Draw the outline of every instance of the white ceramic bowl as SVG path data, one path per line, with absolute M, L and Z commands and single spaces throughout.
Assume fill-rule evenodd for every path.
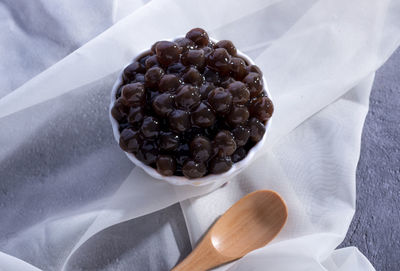
M 267 133 L 270 128 L 271 120 L 269 120 L 266 125 L 266 130 L 262 139 L 250 150 L 245 158 L 237 163 L 233 163 L 232 168 L 228 171 L 221 174 L 210 174 L 200 178 L 193 179 L 189 179 L 183 176 L 164 176 L 159 173 L 153 168 L 141 162 L 131 153 L 124 152 L 130 160 L 137 166 L 143 169 L 146 173 L 155 178 L 169 183 L 175 185 L 182 185 L 203 186 L 222 179 L 228 180 L 232 177 L 236 175 L 252 162 L 256 154 L 263 146 L 265 142 Z M 111 110 L 116 99 L 115 96 L 116 92 L 122 83 L 123 68 L 111 90 L 111 102 L 109 110 L 109 115 L 112 126 L 114 136 L 117 143 L 119 143 L 120 135 L 118 122 L 111 116 Z M 255 64 L 248 56 L 237 50 L 237 55 L 247 60 L 251 64 Z M 263 80 L 264 89 L 268 97 L 271 98 L 264 75 Z M 135 59 L 137 59 L 149 50 L 146 50 L 139 54 Z M 217 42 L 216 40 L 210 38 L 212 41 Z M 171 41 L 173 39 L 165 39 Z

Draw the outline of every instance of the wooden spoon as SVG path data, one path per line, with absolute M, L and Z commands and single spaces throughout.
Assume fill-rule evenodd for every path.
M 287 217 L 287 208 L 281 197 L 275 192 L 267 190 L 260 190 L 248 194 L 237 202 L 220 217 L 189 256 L 176 266 L 172 271 L 204 271 L 232 261 L 242 257 L 251 251 L 263 247 L 268 243 L 280 232 L 286 221 Z

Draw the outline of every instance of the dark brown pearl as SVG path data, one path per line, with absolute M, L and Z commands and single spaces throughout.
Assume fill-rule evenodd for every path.
M 145 68 L 138 62 L 136 61 L 126 67 L 123 72 L 123 79 L 128 82 L 134 80 L 136 74 L 139 73 L 143 73 L 145 72 Z
M 138 132 L 133 130 L 129 128 L 128 128 L 126 129 L 125 129 L 121 132 L 120 137 L 119 144 L 122 149 L 127 152 L 134 152 L 138 151 L 140 146 L 142 143 L 142 141 Z
M 232 102 L 235 104 L 245 104 L 249 101 L 250 95 L 250 94 L 249 90 L 245 84 L 239 81 L 235 81 L 235 82 L 229 84 L 227 88 L 228 90 L 232 95 Z
M 187 69 L 186 68 L 184 75 L 183 73 L 182 80 L 187 84 L 191 84 L 196 86 L 200 86 L 203 82 L 203 77 L 196 68 L 192 67 L 191 67 Z
M 172 94 L 168 93 L 163 93 L 155 97 L 152 103 L 152 107 L 156 114 L 161 117 L 165 117 L 174 110 L 174 98 Z
M 129 113 L 128 117 L 128 121 L 133 124 L 138 123 L 143 120 L 144 116 L 144 111 L 142 107 L 140 106 L 133 106 L 135 107 L 131 107 Z
M 250 106 L 250 110 L 251 116 L 258 118 L 260 121 L 265 122 L 272 116 L 274 109 L 272 102 L 268 97 L 264 96 L 265 97 L 260 97 L 252 101 Z
M 184 37 L 185 38 L 179 38 L 173 41 L 176 43 L 181 47 L 183 52 L 188 51 L 186 50 L 194 49 L 196 45 L 195 44 L 192 40 L 189 39 Z
M 172 92 L 176 90 L 181 84 L 180 80 L 179 79 L 176 75 L 172 74 L 165 74 L 161 79 L 159 85 L 159 91 L 162 92 Z
M 179 74 L 183 72 L 186 68 L 186 66 L 179 62 L 180 63 L 174 63 L 169 66 L 168 65 L 167 72 L 169 74 Z
M 227 40 L 222 40 L 218 42 L 217 42 L 215 46 L 217 48 L 222 48 L 226 49 L 228 53 L 232 56 L 236 56 L 237 52 L 237 50 L 236 48 L 231 41 Z
M 215 84 L 213 85 L 218 85 L 220 82 L 220 77 L 217 71 L 210 69 L 206 67 L 203 74 L 206 81 Z
M 152 54 L 156 54 L 156 48 L 157 44 L 161 41 L 158 41 L 154 43 L 151 47 L 151 52 Z
M 159 67 L 155 66 L 151 68 L 145 73 L 145 85 L 150 88 L 157 88 L 162 77 L 163 77 L 164 73 L 163 69 Z
M 166 150 L 175 150 L 177 147 L 178 149 L 180 139 L 178 135 L 174 133 L 170 132 L 161 132 L 160 139 L 160 148 Z
M 212 145 L 208 138 L 207 138 L 203 136 L 197 136 L 191 141 L 190 146 L 190 150 L 192 158 L 196 161 L 201 162 L 206 162 L 210 157 L 212 153 Z
M 248 127 L 242 126 L 238 126 L 232 130 L 237 146 L 244 146 L 247 142 L 250 136 L 250 130 Z
M 203 100 L 207 99 L 210 92 L 211 91 L 214 89 L 215 89 L 215 87 L 213 83 L 205 82 L 204 84 L 200 86 L 199 90 L 202 101 Z
M 198 107 L 192 112 L 192 120 L 193 124 L 197 125 L 197 126 L 205 128 L 205 127 L 209 127 L 213 125 L 215 121 L 215 115 L 211 108 L 206 104 L 204 103 L 200 103 Z
M 224 88 L 228 88 L 229 84 L 236 82 L 236 80 L 231 77 L 223 77 L 222 79 L 221 77 L 221 82 L 220 86 Z
M 241 58 L 233 57 L 231 60 L 231 72 L 233 73 L 233 77 L 237 80 L 240 81 L 249 73 L 246 66 L 245 62 Z
M 262 93 L 263 89 L 262 78 L 258 73 L 251 72 L 243 79 L 243 83 L 245 83 L 248 87 L 250 91 L 250 97 L 253 98 L 258 96 Z
M 201 162 L 197 162 L 193 160 L 189 159 L 183 164 L 182 171 L 184 175 L 188 178 L 199 178 L 205 175 L 207 170 L 205 164 Z
M 156 143 L 152 141 L 144 141 L 141 147 L 137 153 L 136 156 L 139 160 L 148 165 L 154 164 L 155 163 L 158 156 L 158 147 Z
M 209 54 L 210 54 L 214 51 L 213 46 L 209 47 L 207 46 L 200 49 L 203 50 L 205 58 L 207 58 Z
M 146 70 L 147 70 L 154 66 L 158 66 L 159 64 L 157 58 L 157 56 L 153 55 L 146 59 L 145 64 L 145 66 Z
M 186 38 L 190 39 L 191 40 L 197 45 L 201 46 L 205 46 L 209 43 L 209 39 L 208 35 L 206 31 L 200 28 L 195 28 L 191 30 L 186 34 Z
M 156 161 L 156 163 L 157 171 L 161 174 L 165 176 L 172 176 L 174 173 L 176 169 L 176 163 L 175 159 L 172 156 L 168 155 L 159 155 Z
M 228 156 L 216 156 L 210 161 L 209 166 L 209 171 L 213 174 L 220 174 L 228 171 L 232 166 L 232 161 L 230 157 Z
M 239 147 L 241 148 L 238 148 L 232 156 L 232 160 L 234 163 L 238 162 L 242 160 L 246 157 L 247 153 L 247 152 L 244 147 Z
M 261 70 L 258 66 L 254 65 L 251 65 L 247 67 L 248 72 L 251 72 L 258 73 L 261 77 L 263 74 Z
M 145 117 L 142 124 L 141 129 L 142 134 L 147 138 L 155 138 L 158 136 L 160 128 L 159 121 L 155 118 L 151 116 L 147 116 L 149 117 Z
M 133 127 L 128 123 L 123 121 L 121 122 L 120 122 L 118 126 L 118 130 L 120 133 L 125 129 L 129 128 L 133 129 Z M 135 128 L 134 130 L 136 131 Z
M 195 49 L 197 50 L 189 50 L 182 55 L 182 63 L 187 66 L 193 66 L 199 69 L 203 68 L 205 64 L 205 60 L 204 51 L 200 49 Z
M 248 125 L 250 129 L 250 139 L 254 142 L 259 142 L 262 138 L 264 135 L 265 131 L 265 127 L 261 122 L 261 121 L 254 117 L 249 120 Z
M 226 74 L 229 73 L 230 69 L 231 56 L 229 54 L 224 48 L 218 48 L 208 55 L 207 60 L 207 64 L 213 69 L 217 71 L 222 74 Z
M 247 68 L 249 65 L 252 65 L 248 62 L 250 61 L 246 58 L 241 56 L 235 56 L 241 59 L 245 62 Z
M 215 153 L 219 155 L 222 153 L 222 154 L 226 155 L 230 155 L 234 153 L 236 149 L 236 143 L 232 134 L 232 133 L 226 130 L 222 130 L 217 133 L 214 139 L 214 145 Z
M 148 58 L 153 55 L 153 52 L 149 51 L 148 51 L 144 53 L 140 56 L 140 57 L 138 61 L 144 68 L 145 66 L 145 62 L 147 59 Z
M 142 83 L 132 83 L 126 85 L 122 87 L 121 97 L 124 99 L 120 100 L 128 106 L 140 105 L 140 104 L 144 102 L 145 98 L 145 91 L 144 87 Z
M 232 106 L 230 111 L 227 117 L 230 124 L 234 126 L 238 125 L 243 124 L 248 120 L 249 116 L 249 112 L 247 106 L 235 105 L 233 106 Z
M 161 41 L 157 43 L 156 48 L 156 53 L 158 62 L 165 66 L 167 66 L 173 63 L 178 62 L 180 58 L 180 54 L 182 49 L 179 45 L 174 42 L 166 41 Z
M 209 93 L 208 98 L 208 102 L 215 111 L 219 113 L 224 113 L 229 112 L 232 101 L 232 97 L 231 93 L 223 88 L 219 87 L 214 89 Z
M 114 118 L 115 119 L 119 122 L 126 117 L 129 111 L 129 107 L 125 105 L 126 103 L 127 102 L 122 102 L 123 98 L 120 98 L 116 100 L 111 110 L 111 113 Z
M 145 81 L 144 74 L 141 74 L 137 73 L 133 82 L 137 82 L 145 84 L 144 83 Z
M 183 132 L 188 129 L 190 128 L 190 116 L 189 112 L 182 110 L 181 110 L 178 109 L 171 112 L 168 117 L 170 128 L 171 126 L 172 130 L 179 132 Z
M 175 102 L 177 107 L 184 109 L 190 109 L 195 107 L 200 103 L 201 97 L 198 89 L 197 88 L 190 85 L 184 85 L 179 88 L 175 98 Z

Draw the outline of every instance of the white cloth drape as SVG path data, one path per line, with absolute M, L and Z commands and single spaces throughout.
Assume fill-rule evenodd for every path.
M 170 0 L 136 1 L 82 1 L 4 1 L 0 3 L 0 72 L 0 257 L 0 270 L 77 270 L 77 266 L 71 267 L 71 261 L 77 254 L 89 256 L 93 252 L 83 246 L 90 238 L 108 227 L 161 209 L 180 201 L 193 245 L 218 216 L 242 196 L 257 189 L 273 189 L 280 193 L 289 205 L 289 220 L 282 233 L 269 245 L 251 253 L 238 261 L 222 267 L 217 270 L 375 270 L 356 248 L 334 250 L 343 240 L 355 210 L 355 171 L 359 155 L 361 132 L 368 105 L 368 99 L 375 72 L 400 44 L 400 1 L 331 0 L 175 1 Z M 150 46 L 154 41 L 181 35 L 193 27 L 202 27 L 217 39 L 230 39 L 259 65 L 266 76 L 276 109 L 266 146 L 255 162 L 246 170 L 223 187 L 218 183 L 205 187 L 177 187 L 152 179 L 130 163 L 114 141 L 108 118 L 109 93 L 118 71 L 140 51 Z M 110 265 L 108 269 L 129 270 L 128 258 L 122 255 L 116 265 Z M 149 268 L 143 267 L 136 270 L 157 270 L 157 264 Z

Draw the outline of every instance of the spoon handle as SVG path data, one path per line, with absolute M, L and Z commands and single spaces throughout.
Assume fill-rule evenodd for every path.
M 211 239 L 209 234 L 207 234 L 196 248 L 180 263 L 170 271 L 205 271 L 222 264 L 234 259 L 228 259 L 219 254 L 212 244 Z

